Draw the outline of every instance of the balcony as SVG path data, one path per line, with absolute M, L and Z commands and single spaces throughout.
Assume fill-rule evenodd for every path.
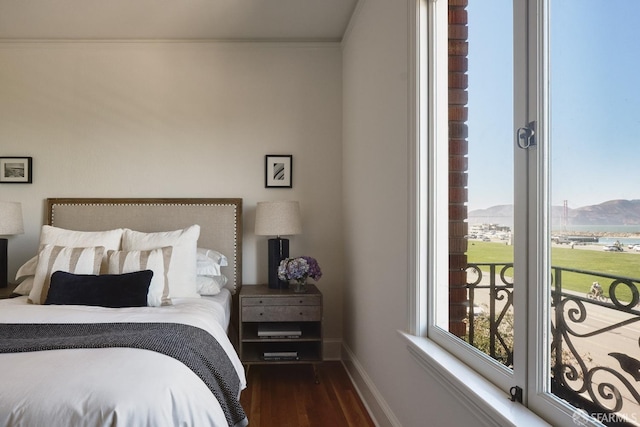
M 551 372 L 551 389 L 554 394 L 600 419 L 606 425 L 618 425 L 640 426 L 640 303 L 639 279 L 561 267 L 552 267 L 553 286 L 550 297 L 552 346 L 549 363 Z M 466 341 L 506 366 L 513 365 L 513 263 L 472 263 L 467 267 L 467 286 L 469 304 Z M 563 276 L 590 282 L 598 281 L 605 291 L 601 299 L 563 289 Z

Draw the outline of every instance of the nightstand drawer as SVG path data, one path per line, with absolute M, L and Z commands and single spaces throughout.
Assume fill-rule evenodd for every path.
M 243 307 L 252 306 L 281 306 L 285 305 L 292 306 L 313 306 L 321 304 L 321 298 L 317 295 L 302 295 L 293 297 L 292 296 L 280 297 L 244 297 L 242 300 Z
M 242 306 L 242 320 L 249 322 L 274 321 L 320 321 L 322 317 L 322 307 L 318 305 L 284 306 Z

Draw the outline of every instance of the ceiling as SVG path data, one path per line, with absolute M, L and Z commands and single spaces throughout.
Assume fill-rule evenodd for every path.
M 0 40 L 69 40 L 120 40 L 124 39 L 145 40 L 254 40 L 279 41 L 337 41 L 341 40 L 358 0 L 0 0 Z

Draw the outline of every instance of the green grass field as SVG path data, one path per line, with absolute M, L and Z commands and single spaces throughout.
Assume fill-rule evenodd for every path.
M 552 247 L 552 266 L 569 268 L 597 272 L 626 277 L 640 281 L 640 254 L 625 252 L 607 252 L 600 250 L 571 249 L 570 247 Z M 504 263 L 513 261 L 513 247 L 503 243 L 485 242 L 471 240 L 468 247 L 468 262 L 473 263 Z M 589 292 L 592 282 L 598 280 L 603 287 L 606 295 L 608 295 L 608 286 L 613 280 L 577 273 L 563 272 L 562 281 L 563 289 L 585 293 Z M 616 295 L 622 300 L 631 301 L 631 293 L 625 285 L 619 285 Z

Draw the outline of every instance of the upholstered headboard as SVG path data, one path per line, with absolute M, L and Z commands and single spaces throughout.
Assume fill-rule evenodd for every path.
M 62 228 L 83 231 L 100 231 L 118 228 L 127 228 L 144 232 L 168 231 L 182 229 L 194 224 L 200 225 L 201 229 L 198 247 L 214 249 L 227 256 L 229 265 L 221 270 L 238 292 L 242 282 L 242 199 L 238 198 L 126 198 L 49 198 L 47 202 L 47 217 L 46 222 L 50 225 Z

